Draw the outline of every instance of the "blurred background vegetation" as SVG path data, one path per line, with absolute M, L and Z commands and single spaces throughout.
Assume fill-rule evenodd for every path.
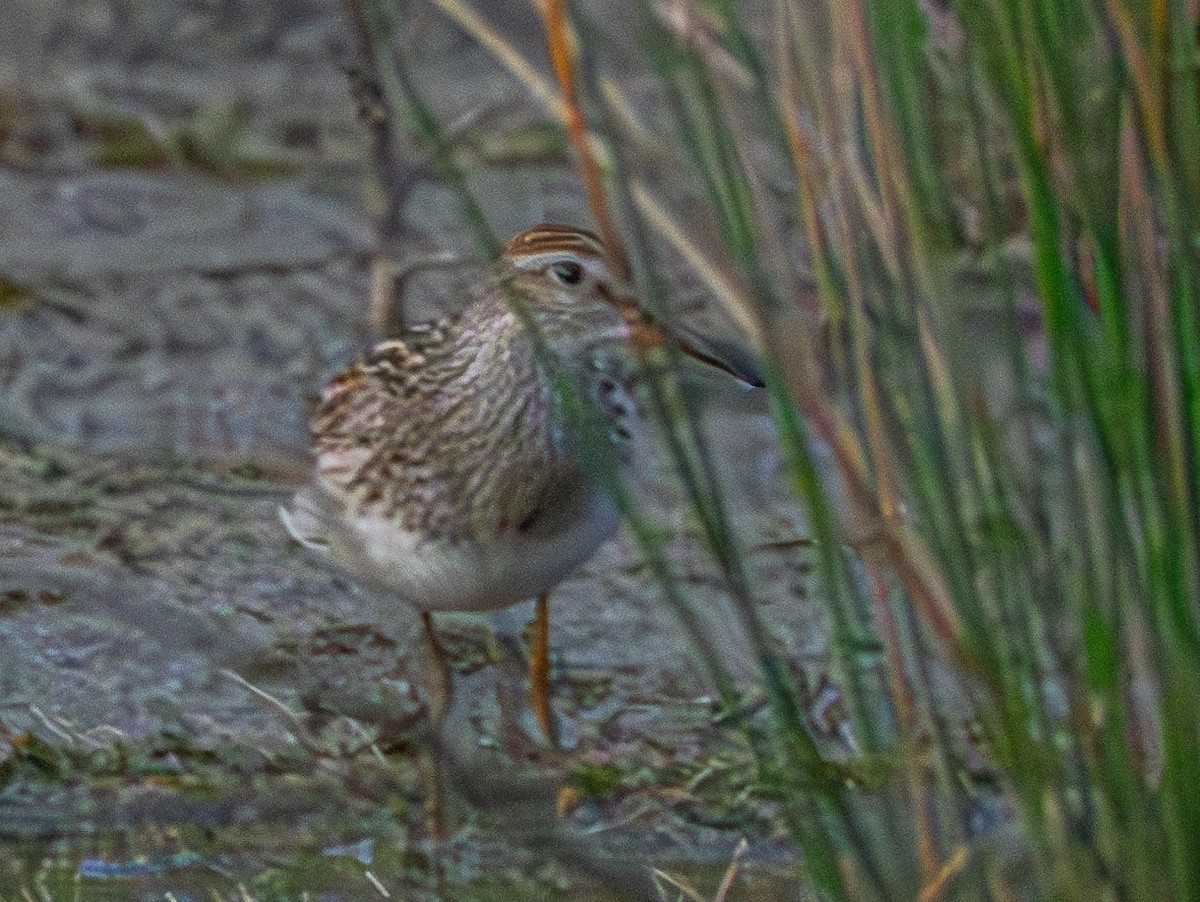
M 345 276 L 361 333 L 422 313 L 408 286 L 413 243 L 488 257 L 505 234 L 532 219 L 591 218 L 647 305 L 666 318 L 687 315 L 694 294 L 713 299 L 759 349 L 766 367 L 777 481 L 747 519 L 727 477 L 743 463 L 720 453 L 733 415 L 671 357 L 647 362 L 649 392 L 677 495 L 665 511 L 636 492 L 624 499 L 629 544 L 654 603 L 677 620 L 715 700 L 716 715 L 687 720 L 682 732 L 706 737 L 694 767 L 635 776 L 602 738 L 567 762 L 561 825 L 535 790 L 517 797 L 533 813 L 509 839 L 591 875 L 593 891 L 681 898 L 1200 898 L 1200 632 L 1200 234 L 1200 90 L 1195 0 L 819 0 L 490 3 L 347 1 L 343 19 L 311 29 L 309 49 L 347 74 L 337 130 L 370 166 L 375 240 L 357 240 L 357 264 Z M 287 179 L 310 164 L 303 130 L 265 129 L 252 106 L 210 101 L 161 123 L 75 89 L 68 146 L 88 167 L 200 173 L 223 181 Z M 579 807 L 670 782 L 706 802 L 751 849 L 692 859 L 625 884 L 579 849 Z M 340 761 L 338 779 L 404 784 L 365 803 L 392 844 L 420 783 L 397 775 L 405 760 L 370 715 L 340 707 L 336 718 L 287 726 L 316 747 L 328 722 L 365 730 L 376 771 Z M 217 456 L 221 487 L 268 492 L 285 478 L 264 466 L 261 441 L 234 422 L 224 440 L 183 447 L 176 481 L 210 475 Z M 47 715 L 38 729 L 11 730 L 4 761 L 7 801 L 31 801 L 30 770 L 57 787 L 88 770 L 46 734 Z M 40 844 L 10 895 L 63 894 L 134 865 L 136 849 L 51 867 Z M 0 310 L 78 310 L 70 289 L 8 264 Z M 817 606 L 827 645 L 815 679 L 768 608 Z M 47 167 L 24 96 L 4 105 L 4 166 Z M 816 582 L 804 601 L 783 599 L 756 559 L 764 539 L 789 560 L 811 560 Z M 384 875 L 411 891 L 479 899 L 502 890 L 413 876 L 430 862 L 405 860 Z M 224 860 L 193 836 L 148 866 L 158 877 Z M 329 369 L 351 344 L 308 335 L 319 359 L 280 363 L 296 383 Z M 25 443 L 60 439 L 33 405 L 3 430 Z M 241 893 L 299 895 L 314 869 L 282 869 L 277 883 L 242 884 Z M 665 524 L 682 515 L 710 559 L 679 558 Z M 543 871 L 521 892 L 580 898 L 582 885 Z M 741 641 L 731 645 L 705 614 L 718 594 Z M 19 498 L 6 503 L 6 525 L 53 516 Z M 805 513 L 764 537 L 765 519 L 799 499 Z M 477 804 L 496 787 L 469 773 L 458 788 Z M 111 754 L 112 745 L 80 733 L 71 754 Z M 255 264 L 273 272 L 297 267 L 277 246 Z M 217 19 L 233 34 L 253 19 L 231 6 Z M 227 774 L 232 758 L 224 746 L 204 768 Z M 621 811 L 598 808 L 601 829 L 619 828 Z M 58 471 L 82 471 L 78 461 L 51 458 Z M 298 68 L 278 84 L 304 83 Z

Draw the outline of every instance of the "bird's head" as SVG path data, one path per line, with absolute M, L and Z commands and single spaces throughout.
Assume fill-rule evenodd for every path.
M 677 322 L 666 328 L 638 304 L 628 283 L 611 271 L 609 256 L 599 238 L 588 230 L 558 225 L 540 225 L 521 232 L 509 242 L 502 260 L 502 274 L 511 290 L 515 290 L 546 339 L 556 352 L 570 355 L 587 353 L 600 346 L 622 343 L 644 350 L 675 341 L 684 353 L 727 372 L 748 384 L 762 387 L 762 377 L 749 354 L 723 342 L 706 337 Z

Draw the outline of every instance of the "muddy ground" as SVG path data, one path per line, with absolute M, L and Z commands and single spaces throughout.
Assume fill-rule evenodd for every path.
M 562 718 L 562 750 L 550 751 L 531 739 L 520 714 L 524 606 L 487 618 L 441 618 L 458 674 L 449 734 L 468 766 L 510 784 L 520 771 L 541 781 L 518 831 L 511 806 L 451 791 L 449 840 L 434 848 L 428 841 L 420 727 L 412 725 L 422 683 L 412 614 L 315 566 L 279 527 L 275 511 L 306 468 L 306 411 L 318 386 L 372 339 L 367 300 L 378 203 L 368 146 L 338 66 L 346 41 L 336 5 L 299 0 L 154 3 L 96 0 L 59 4 L 10 0 L 0 29 L 0 899 L 383 898 L 618 898 L 598 870 L 647 877 L 652 866 L 685 876 L 710 895 L 740 839 L 749 840 L 735 899 L 788 898 L 793 855 L 736 734 L 714 722 L 713 688 L 625 532 L 553 595 L 554 699 Z M 820 706 L 836 698 L 821 678 L 826 633 L 812 592 L 802 513 L 785 489 L 765 400 L 715 377 L 695 376 L 767 623 Z M 476 179 L 502 233 L 542 220 L 588 221 L 560 144 L 525 140 L 541 132 L 524 96 L 464 37 L 426 9 L 404 24 L 420 73 L 448 116 L 497 103 L 517 124 L 482 130 Z M 744 655 L 725 597 L 662 453 L 651 450 L 633 475 L 641 498 L 667 535 L 679 579 L 734 663 Z M 429 180 L 407 202 L 402 250 L 416 254 L 464 243 L 447 193 Z M 555 796 L 565 810 L 557 854 L 532 836 L 552 827 Z M 537 27 L 514 19 L 512 33 L 536 48 Z M 750 691 L 752 666 L 736 666 Z

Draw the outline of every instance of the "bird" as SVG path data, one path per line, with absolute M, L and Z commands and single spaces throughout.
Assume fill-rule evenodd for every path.
M 633 388 L 636 375 L 635 351 L 675 342 L 683 352 L 755 386 L 763 382 L 751 354 L 678 324 L 666 328 L 638 304 L 625 280 L 613 272 L 607 250 L 594 232 L 569 226 L 542 224 L 516 234 L 485 277 L 471 287 L 456 316 L 411 328 L 401 340 L 386 340 L 337 374 L 325 387 L 311 420 L 313 476 L 278 513 L 289 535 L 359 583 L 420 613 L 430 649 L 445 670 L 432 614 L 445 611 L 486 612 L 536 598 L 529 662 L 529 704 L 545 737 L 555 736 L 549 693 L 549 593 L 613 535 L 619 524 L 618 508 L 606 488 L 602 462 L 585 447 L 598 435 L 583 428 L 563 402 L 564 383 L 599 425 L 600 440 L 621 467 L 631 462 L 641 414 Z

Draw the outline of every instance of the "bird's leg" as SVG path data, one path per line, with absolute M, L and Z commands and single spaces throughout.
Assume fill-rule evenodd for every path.
M 557 745 L 557 732 L 550 704 L 548 682 L 550 665 L 549 654 L 549 596 L 544 594 L 537 599 L 535 616 L 531 638 L 531 651 L 529 663 L 529 700 L 530 706 L 546 739 L 553 745 Z
M 439 758 L 443 747 L 442 732 L 443 722 L 449 708 L 451 689 L 451 678 L 448 660 L 435 632 L 432 615 L 428 612 L 421 612 L 427 643 L 432 659 L 429 678 L 427 682 L 429 722 L 432 734 L 419 763 L 427 788 L 426 811 L 427 828 L 434 843 L 441 843 L 446 837 L 444 776 Z M 440 860 L 435 853 L 438 865 L 440 875 Z
M 441 723 L 447 712 L 451 691 L 451 675 L 449 662 L 435 631 L 432 614 L 425 610 L 421 615 L 425 631 L 427 643 L 433 659 L 433 672 L 428 683 L 430 699 L 430 715 L 436 729 L 441 729 Z

